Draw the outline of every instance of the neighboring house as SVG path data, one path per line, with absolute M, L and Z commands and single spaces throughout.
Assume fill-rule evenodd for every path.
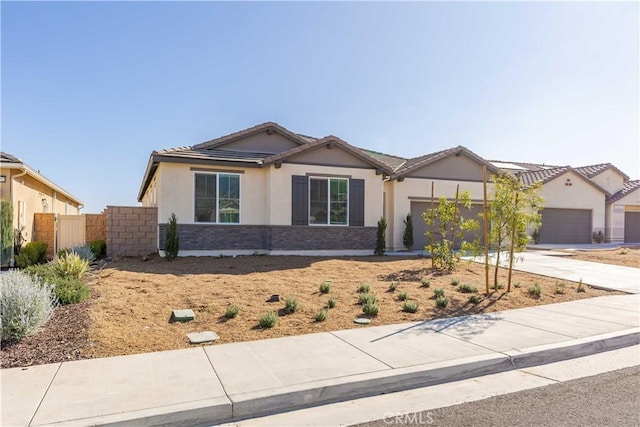
M 31 241 L 34 234 L 34 213 L 50 213 L 70 215 L 79 215 L 84 203 L 66 191 L 13 155 L 0 151 L 0 199 L 11 201 L 13 206 L 14 222 L 14 228 L 23 230 L 22 234 L 26 241 Z
M 404 218 L 411 212 L 414 226 L 414 249 L 424 248 L 426 226 L 421 214 L 429 207 L 432 196 L 453 198 L 457 189 L 471 193 L 473 207 L 465 216 L 477 219 L 482 210 L 484 168 L 488 179 L 501 171 L 518 174 L 525 185 L 540 181 L 545 202 L 540 241 L 548 243 L 590 243 L 594 232 L 603 231 L 611 241 L 640 241 L 632 224 L 640 219 L 639 185 L 611 165 L 578 168 L 486 160 L 464 147 L 460 146 L 410 159 L 355 147 L 334 136 L 316 138 L 292 132 L 271 121 L 248 129 L 192 146 L 155 151 L 151 154 L 138 195 L 138 202 L 158 209 L 158 244 L 160 252 L 164 256 L 164 240 L 168 219 L 173 212 L 177 215 L 180 240 L 180 255 L 291 254 L 363 255 L 372 253 L 375 246 L 377 221 L 382 217 L 387 219 L 386 246 L 388 250 L 403 250 Z M 620 229 L 620 220 L 628 224 Z
M 386 165 L 334 136 L 318 139 L 294 133 L 275 123 L 268 122 L 257 126 L 194 146 L 157 151 L 151 154 L 138 197 L 143 206 L 156 206 L 158 210 L 160 254 L 164 256 L 164 238 L 169 216 L 173 213 L 177 216 L 181 255 L 251 254 L 256 253 L 281 254 L 371 254 L 375 245 L 377 221 L 383 216 L 383 179 L 389 172 Z

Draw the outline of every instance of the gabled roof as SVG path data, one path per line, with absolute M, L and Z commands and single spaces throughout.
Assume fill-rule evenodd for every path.
M 315 138 L 294 133 L 274 122 L 266 122 L 241 131 L 236 132 L 195 145 L 191 148 L 195 150 L 211 149 L 216 148 L 237 140 L 269 130 L 281 134 L 299 145 L 302 145 L 316 139 Z
M 636 190 L 640 188 L 640 180 L 634 180 L 625 182 L 624 186 L 621 190 L 607 198 L 606 203 L 612 203 L 623 198 L 631 193 Z
M 395 171 L 404 165 L 407 161 L 407 159 L 402 157 L 387 154 L 379 152 L 358 147 L 355 147 L 364 154 L 386 165 L 391 171 Z
M 463 146 L 458 146 L 452 148 L 425 155 L 407 160 L 400 168 L 398 168 L 392 176 L 393 179 L 403 176 L 413 171 L 433 163 L 450 156 L 463 154 L 481 164 L 487 166 L 488 170 L 498 174 L 499 170 L 493 165 Z
M 523 172 L 518 172 L 517 175 L 519 175 L 522 183 L 527 187 L 537 182 L 544 184 L 553 180 L 569 172 L 573 172 L 583 180 L 595 188 L 607 195 L 610 195 L 606 190 L 583 175 L 570 166 L 563 166 L 547 169 L 532 170 Z
M 579 172 L 589 178 L 593 178 L 593 177 L 610 169 L 622 176 L 625 182 L 631 179 L 626 174 L 610 163 L 599 164 L 579 167 L 574 168 Z
M 28 175 L 52 189 L 56 192 L 61 194 L 79 206 L 83 206 L 84 202 L 71 194 L 59 186 L 36 170 L 31 167 L 19 158 L 8 153 L 0 151 L 0 166 L 5 167 L 3 168 L 18 169 L 24 171 Z
M 359 149 L 349 144 L 337 137 L 332 135 L 330 135 L 323 138 L 315 140 L 304 145 L 296 147 L 281 153 L 274 154 L 269 157 L 264 159 L 264 166 L 284 160 L 291 157 L 323 146 L 332 145 L 338 147 L 351 154 L 355 157 L 361 160 L 379 170 L 388 174 L 392 174 L 392 171 L 387 165 L 380 161 L 365 154 Z

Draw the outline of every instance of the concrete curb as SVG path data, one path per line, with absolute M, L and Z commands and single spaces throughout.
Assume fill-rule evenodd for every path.
M 473 357 L 364 374 L 254 392 L 229 395 L 232 405 L 232 419 L 210 420 L 215 423 L 236 421 L 348 400 L 395 392 L 456 381 L 580 357 L 640 344 L 640 328 L 632 328 L 626 330 L 526 349 Z

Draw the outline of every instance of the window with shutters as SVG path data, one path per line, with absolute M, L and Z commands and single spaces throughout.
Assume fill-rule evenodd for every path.
M 349 213 L 349 180 L 344 178 L 319 178 L 309 177 L 309 224 L 314 225 L 348 225 Z
M 197 222 L 238 224 L 240 216 L 240 176 L 237 174 L 213 173 L 195 173 L 194 216 L 194 221 Z

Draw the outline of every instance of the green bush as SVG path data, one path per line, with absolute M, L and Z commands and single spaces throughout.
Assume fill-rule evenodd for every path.
M 446 308 L 449 302 L 448 298 L 443 296 L 436 298 L 436 306 L 439 308 Z
M 14 235 L 13 224 L 13 210 L 11 202 L 7 200 L 1 200 L 0 203 L 0 265 L 5 266 L 9 265 L 13 252 Z
M 425 277 L 421 281 L 421 287 L 425 288 L 429 288 L 431 284 L 431 280 L 430 279 Z
M 70 248 L 66 248 L 58 251 L 58 257 L 62 257 L 67 255 L 73 253 L 77 254 L 80 258 L 89 262 L 89 263 L 93 262 L 96 258 L 95 254 L 94 254 L 89 245 L 85 245 L 81 246 L 75 246 Z
M 327 300 L 327 306 L 326 304 L 327 309 L 331 309 L 336 307 L 337 304 L 335 298 L 329 298 L 328 302 Z
M 79 278 L 67 277 L 61 276 L 58 271 L 54 267 L 52 262 L 47 264 L 33 265 L 26 268 L 24 272 L 33 277 L 37 277 L 41 283 L 45 283 L 53 286 L 55 295 L 61 305 L 80 303 L 86 299 L 90 294 L 89 288 Z
M 579 293 L 586 292 L 586 288 L 581 278 L 579 281 L 577 288 L 577 292 Z
M 415 301 L 404 301 L 402 309 L 405 312 L 409 313 L 413 313 L 417 312 L 419 304 Z
M 80 279 L 84 276 L 88 268 L 89 262 L 83 259 L 77 254 L 73 252 L 71 252 L 66 255 L 57 258 L 51 263 L 52 267 L 58 276 L 75 278 Z
M 358 287 L 357 292 L 360 293 L 368 293 L 370 290 L 370 286 L 367 284 L 362 284 Z
M 565 288 L 565 284 L 561 282 L 556 282 L 555 287 L 555 293 L 558 294 L 564 294 Z
M 297 311 L 298 310 L 300 305 L 298 299 L 295 299 L 297 298 L 291 296 L 287 296 L 285 300 L 285 311 L 287 314 L 291 314 Z
M 474 293 L 478 291 L 477 286 L 470 284 L 463 283 L 463 284 L 458 285 L 458 291 L 462 293 Z
M 88 245 L 91 250 L 97 259 L 104 258 L 106 255 L 106 244 L 105 240 L 99 239 L 88 242 Z
M 541 293 L 541 287 L 538 283 L 534 283 L 533 285 L 528 288 L 528 293 L 532 296 L 537 298 L 540 297 Z
M 51 317 L 56 304 L 56 300 L 53 290 L 53 286 L 40 282 L 40 280 L 20 271 L 13 270 L 0 274 L 0 295 L 0 322 L 2 330 L 2 341 L 18 341 L 35 332 L 43 326 Z
M 366 303 L 362 308 L 363 313 L 368 316 L 377 316 L 379 312 L 379 308 L 377 304 L 373 303 Z
M 319 289 L 322 294 L 328 294 L 331 288 L 331 282 L 327 281 L 325 281 L 320 285 Z
M 314 317 L 314 318 L 316 322 L 322 322 L 326 320 L 327 316 L 327 311 L 325 310 L 320 310 L 319 313 L 318 311 Z
M 450 284 L 454 286 L 458 286 L 460 284 L 460 280 L 456 278 L 455 278 L 451 280 Z
M 384 218 L 380 218 L 377 224 L 376 246 L 374 254 L 379 256 L 384 255 L 385 251 L 386 243 L 386 233 L 387 223 Z
M 403 301 L 407 300 L 409 297 L 408 293 L 406 292 L 402 292 L 397 295 L 398 300 Z
M 470 295 L 468 299 L 468 302 L 471 303 L 476 304 L 480 302 L 481 301 L 481 297 L 478 295 Z
M 398 284 L 397 282 L 391 282 L 388 288 L 388 291 L 393 293 L 394 292 L 396 291 Z
M 20 250 L 19 254 L 15 256 L 16 266 L 19 268 L 24 268 L 33 265 L 38 264 L 42 264 L 45 260 L 46 253 L 48 245 L 46 242 L 38 241 L 32 241 L 23 246 Z
M 407 250 L 411 250 L 414 244 L 412 216 L 409 212 L 404 220 L 405 229 L 403 237 L 403 243 Z
M 177 219 L 174 213 L 172 213 L 169 219 L 169 222 L 165 238 L 165 254 L 166 258 L 170 261 L 177 257 L 179 250 L 179 237 L 177 227 Z
M 442 288 L 435 288 L 434 291 L 434 296 L 437 298 L 444 297 L 445 293 L 444 289 Z
M 361 293 L 363 294 L 359 294 L 359 296 L 358 301 L 360 305 L 373 304 L 377 303 L 377 298 L 374 294 L 366 293 Z
M 225 318 L 230 319 L 235 318 L 238 314 L 240 310 L 239 306 L 233 305 L 229 305 L 226 309 L 224 315 Z
M 263 327 L 264 328 L 271 328 L 275 326 L 277 324 L 278 316 L 276 312 L 272 311 L 273 312 L 266 313 L 262 315 L 259 319 L 259 326 Z

